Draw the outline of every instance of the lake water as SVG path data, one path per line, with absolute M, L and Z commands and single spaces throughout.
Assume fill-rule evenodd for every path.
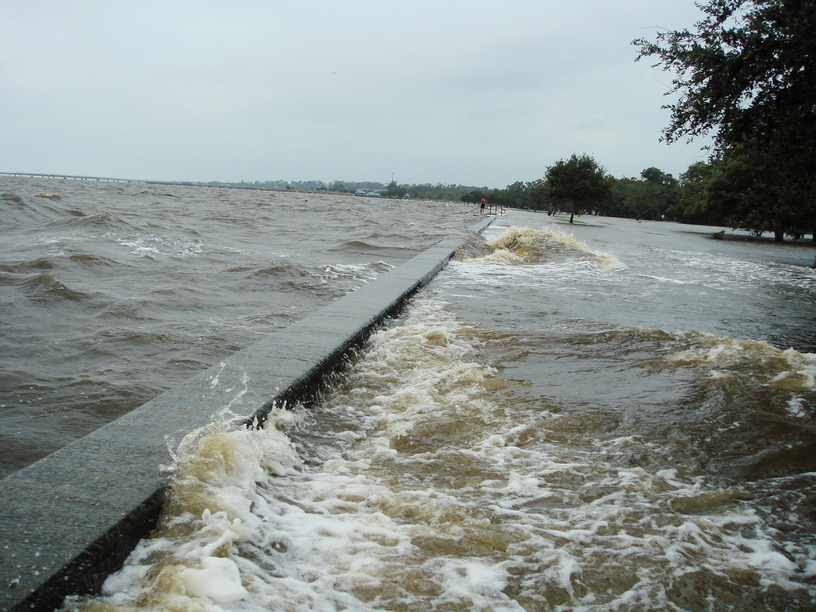
M 808 610 L 816 607 L 816 277 L 813 247 L 711 239 L 712 228 L 590 217 L 571 227 L 543 214 L 511 211 L 498 219 L 410 303 L 404 314 L 378 331 L 318 406 L 273 412 L 264 430 L 242 430 L 225 414 L 186 438 L 175 453 L 172 494 L 159 529 L 137 547 L 123 570 L 108 579 L 102 598 L 70 600 L 68 608 L 206 610 Z M 3 437 L 10 471 L 126 411 L 222 357 L 375 278 L 400 262 L 476 221 L 466 205 L 369 200 L 339 196 L 159 186 L 13 180 L 4 181 L 2 247 Z
M 19 469 L 145 402 L 233 352 L 331 302 L 472 222 L 461 206 L 377 200 L 311 194 L 159 185 L 1 178 L 0 183 L 0 353 L 4 358 L 0 377 L 0 477 Z

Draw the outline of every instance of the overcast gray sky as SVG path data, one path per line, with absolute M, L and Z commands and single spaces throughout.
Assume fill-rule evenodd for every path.
M 333 0 L 72 0 L 0 0 L 0 171 L 46 172 L 163 180 L 366 180 L 407 183 L 451 183 L 495 187 L 542 178 L 547 166 L 574 153 L 589 153 L 614 176 L 635 176 L 651 165 L 679 176 L 691 163 L 705 159 L 702 143 L 665 145 L 658 138 L 670 115 L 661 109 L 672 78 L 646 61 L 636 62 L 632 38 L 655 36 L 658 27 L 672 30 L 691 26 L 701 15 L 692 0 Z

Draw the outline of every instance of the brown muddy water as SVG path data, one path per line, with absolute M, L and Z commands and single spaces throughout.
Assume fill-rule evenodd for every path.
M 545 215 L 513 211 L 497 221 L 417 296 L 403 315 L 378 331 L 318 406 L 275 412 L 264 431 L 244 430 L 227 414 L 186 438 L 175 452 L 173 492 L 160 528 L 139 546 L 97 599 L 70 599 L 69 610 L 807 610 L 816 608 L 816 278 L 813 247 L 710 240 L 711 228 L 590 217 L 571 227 Z M 4 445 L 21 449 L 17 463 L 81 435 L 239 347 L 314 310 L 474 221 L 471 210 L 461 205 L 359 200 L 355 198 L 184 188 L 22 182 L 4 186 L 3 206 L 15 211 L 17 230 L 3 229 Z

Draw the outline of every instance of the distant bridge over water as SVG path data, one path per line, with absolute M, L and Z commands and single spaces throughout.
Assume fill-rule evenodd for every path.
M 125 179 L 106 177 L 85 176 L 71 175 L 64 175 L 49 173 L 6 172 L 0 172 L 0 176 L 35 178 L 65 179 L 70 180 L 95 181 L 114 182 L 149 182 L 147 181 L 138 181 L 130 179 Z
M 152 180 L 89 176 L 73 175 L 65 175 L 50 173 L 8 172 L 0 172 L 0 176 L 30 178 L 59 179 L 65 180 L 128 183 L 154 184 L 157 185 L 174 185 L 219 188 L 244 189 L 268 191 L 275 191 L 274 189 L 225 183 L 208 183 L 189 181 L 164 181 Z

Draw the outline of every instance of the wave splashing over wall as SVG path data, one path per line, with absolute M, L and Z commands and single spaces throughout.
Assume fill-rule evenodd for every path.
M 477 260 L 486 263 L 519 264 L 532 264 L 546 262 L 585 260 L 602 269 L 625 269 L 626 265 L 614 256 L 601 253 L 594 253 L 588 246 L 577 240 L 571 235 L 552 229 L 540 229 L 525 227 L 512 226 L 499 236 L 487 242 L 489 253 L 479 256 Z
M 125 570 L 105 584 L 110 596 L 91 605 L 145 608 L 169 605 L 181 610 L 334 609 L 576 610 L 703 609 L 715 600 L 722 608 L 807 606 L 814 594 L 807 585 L 816 572 L 810 553 L 802 547 L 780 545 L 773 529 L 749 503 L 752 490 L 707 476 L 673 453 L 694 452 L 650 438 L 645 431 L 622 427 L 621 417 L 589 405 L 577 410 L 523 393 L 529 383 L 502 377 L 500 365 L 485 362 L 487 347 L 511 339 L 460 322 L 443 300 L 418 299 L 399 324 L 378 332 L 344 379 L 314 409 L 277 414 L 276 429 L 262 432 L 218 430 L 190 445 L 192 456 L 182 455 L 165 530 L 137 550 Z M 647 454 L 660 459 L 632 460 Z
M 264 518 L 255 512 L 259 497 L 258 488 L 265 480 L 293 472 L 301 463 L 281 428 L 297 419 L 294 412 L 273 409 L 264 430 L 237 429 L 229 424 L 235 417 L 226 410 L 214 424 L 189 433 L 181 442 L 175 456 L 171 489 L 157 529 L 137 546 L 120 572 L 109 577 L 103 588 L 104 597 L 96 599 L 70 598 L 66 603 L 67 610 L 220 610 L 221 605 L 247 600 L 250 594 L 246 587 L 237 550 L 241 544 L 258 538 L 262 531 Z
M 5 358 L 0 380 L 0 476 L 6 476 L 180 384 L 192 374 L 358 288 L 453 233 L 464 232 L 473 221 L 448 204 L 384 199 L 375 201 L 341 195 L 245 189 L 0 177 L 0 351 Z M 349 240 L 365 241 L 366 249 L 343 248 Z

